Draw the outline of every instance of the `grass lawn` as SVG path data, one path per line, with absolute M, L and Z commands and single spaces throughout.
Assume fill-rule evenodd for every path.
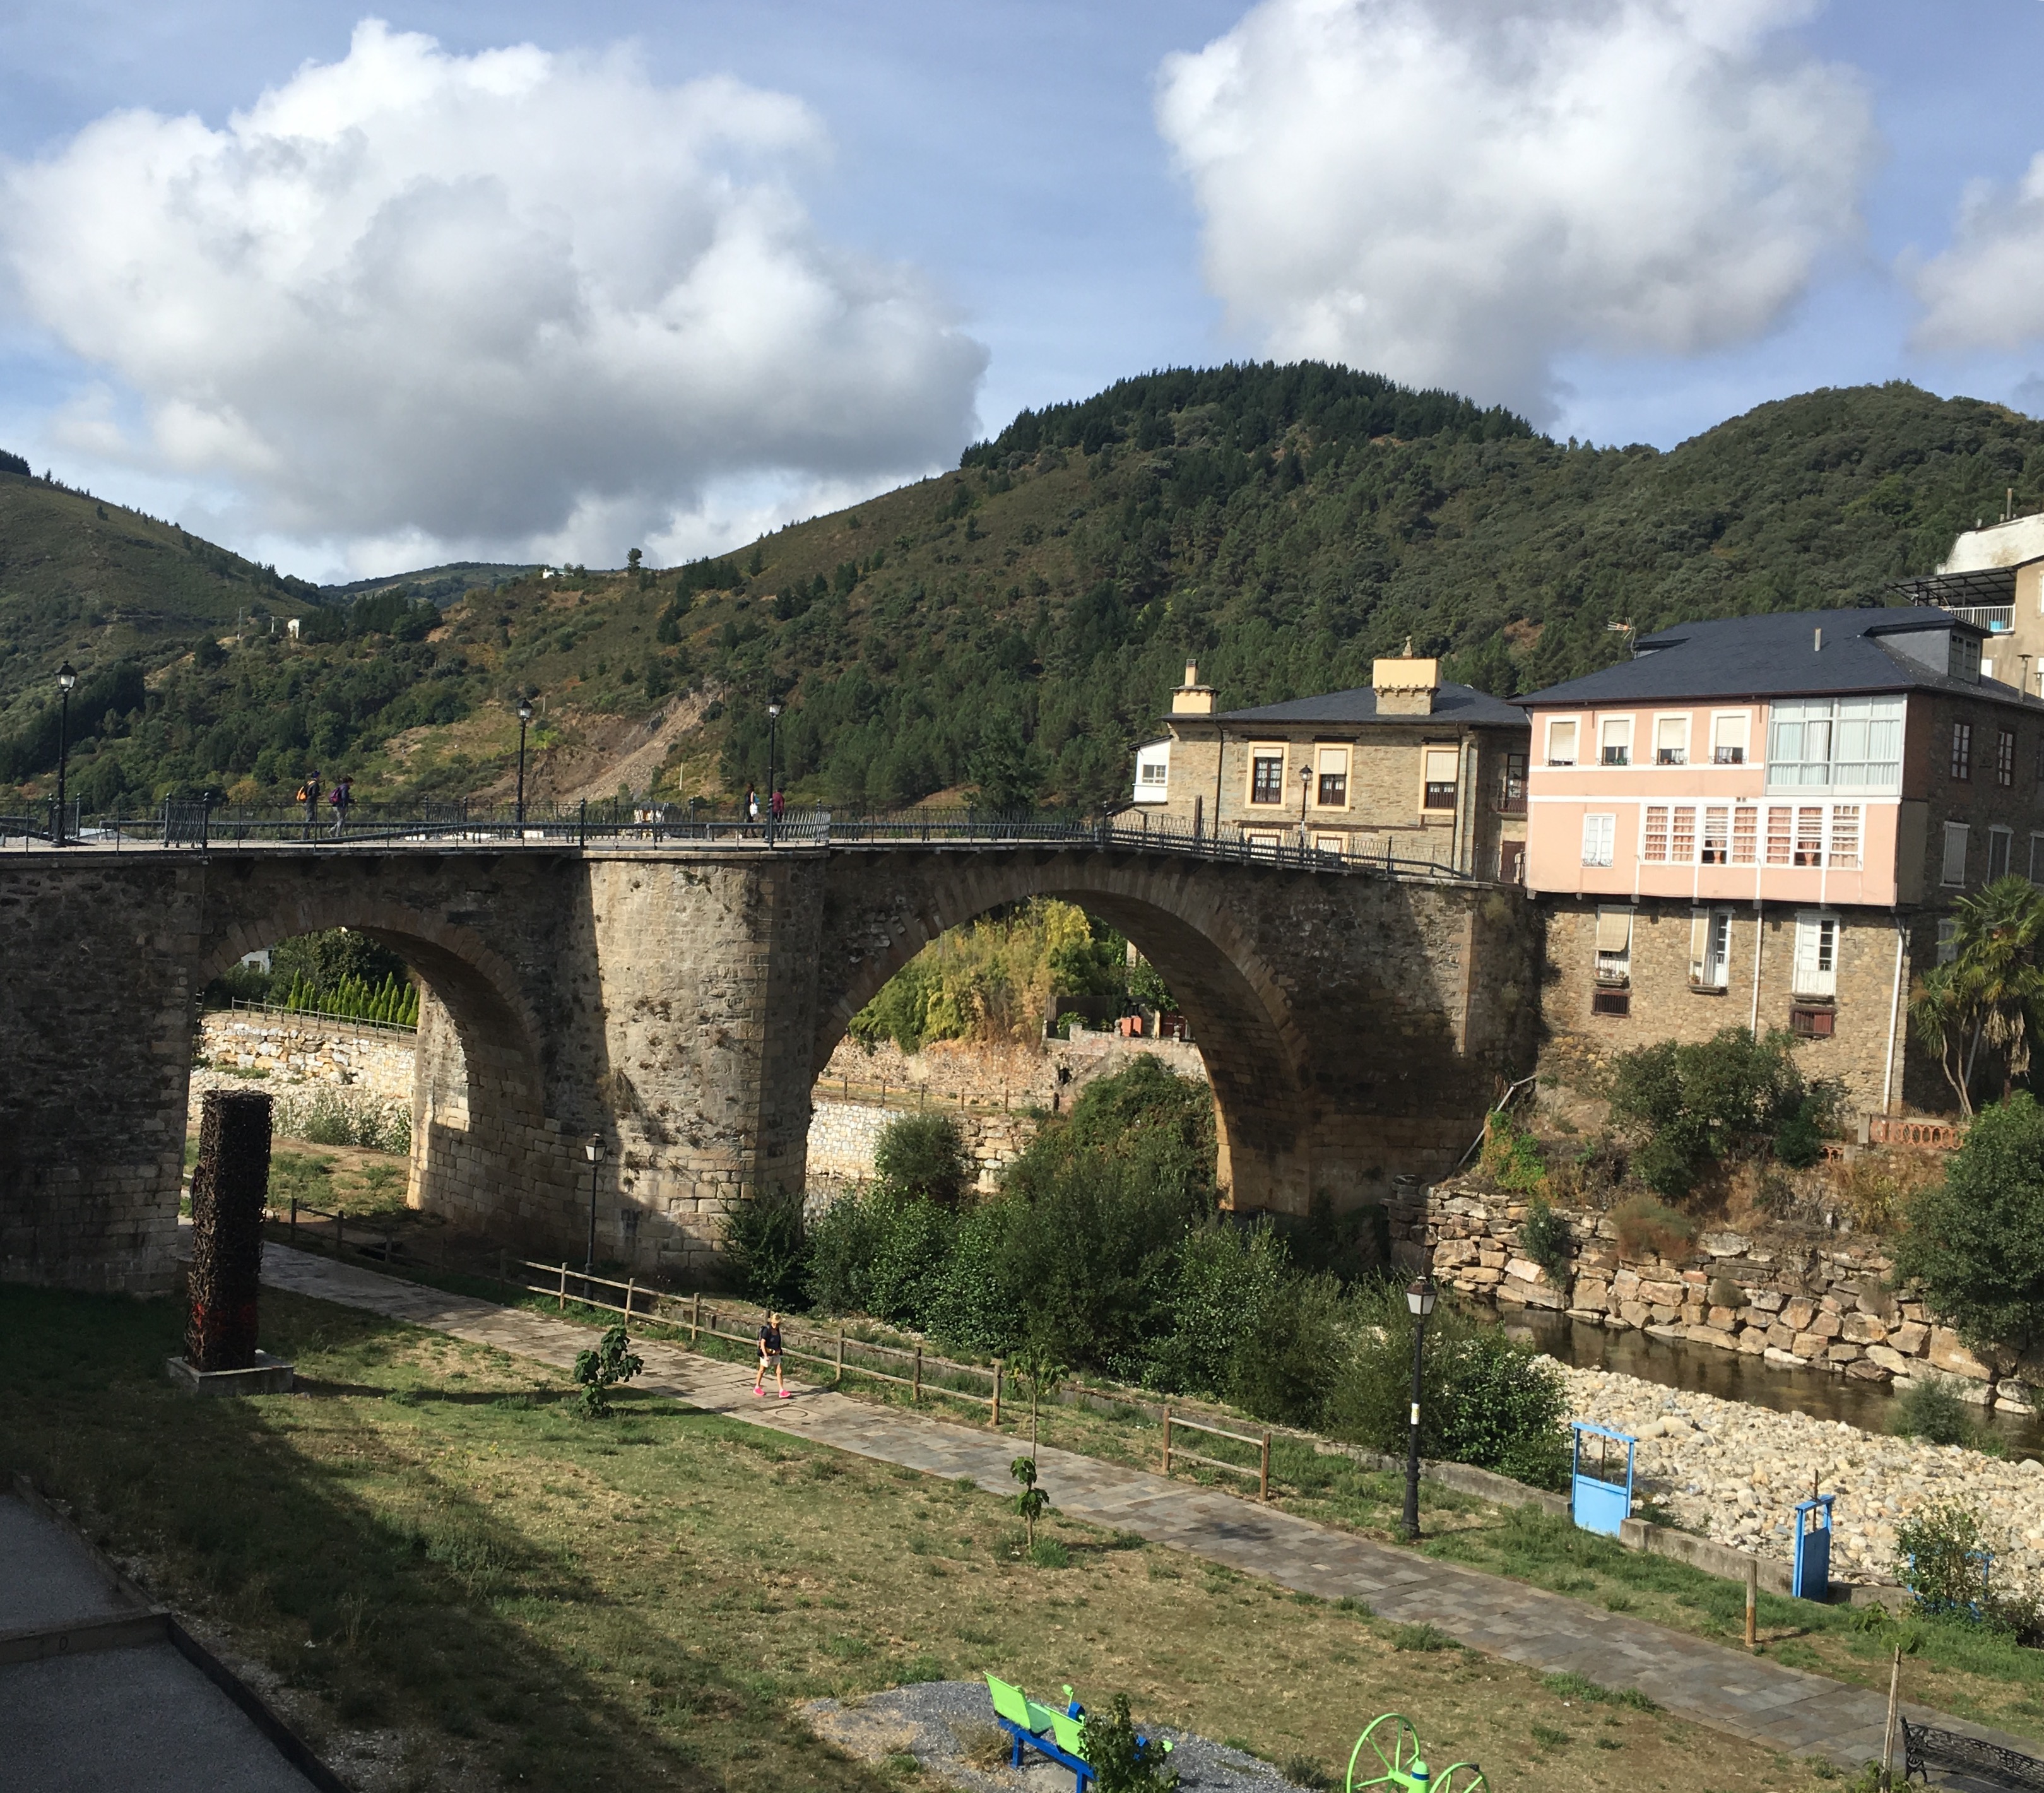
M 1153 1546 L 1053 1518 L 1069 1568 L 1022 1562 L 1015 1515 L 994 1496 L 627 1392 L 611 1422 L 578 1419 L 540 1367 L 353 1310 L 265 1291 L 264 1345 L 296 1359 L 305 1387 L 292 1396 L 198 1402 L 175 1395 L 160 1372 L 182 1329 L 177 1305 L 2 1287 L 0 1336 L 14 1372 L 0 1390 L 0 1460 L 74 1506 L 89 1531 L 251 1668 L 317 1746 L 343 1754 L 361 1787 L 878 1788 L 921 1784 L 912 1769 L 861 1765 L 815 1745 L 794 1709 L 804 1699 L 991 1668 L 1046 1695 L 1068 1679 L 1093 1703 L 1126 1690 L 1141 1713 L 1334 1776 L 1363 1722 L 1391 1706 L 1411 1714 L 1435 1760 L 1481 1759 L 1502 1789 L 1696 1790 L 1815 1785 L 1808 1768 L 1675 1719 L 1462 1650 L 1425 1628 L 1400 1628 Z

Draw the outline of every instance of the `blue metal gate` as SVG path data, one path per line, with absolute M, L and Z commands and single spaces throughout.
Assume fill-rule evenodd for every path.
M 1797 1503 L 1792 1591 L 1796 1597 L 1827 1603 L 1829 1595 L 1828 1570 L 1832 1530 L 1832 1508 L 1835 1496 L 1821 1495 Z
M 1570 1508 L 1573 1522 L 1577 1527 L 1614 1537 L 1619 1535 L 1623 1522 L 1631 1515 L 1636 1441 L 1633 1437 L 1589 1422 L 1572 1422 L 1573 1436 Z M 1613 1442 L 1624 1445 L 1623 1478 L 1617 1479 L 1611 1459 Z M 1585 1434 L 1596 1440 L 1594 1467 L 1585 1460 Z

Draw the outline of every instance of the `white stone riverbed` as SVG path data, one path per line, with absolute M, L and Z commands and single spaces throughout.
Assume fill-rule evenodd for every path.
M 1784 1560 L 1792 1558 L 1795 1503 L 1810 1495 L 1814 1474 L 1821 1492 L 1836 1495 L 1831 1568 L 1835 1580 L 1861 1583 L 1894 1582 L 1895 1526 L 1923 1506 L 1958 1499 L 1980 1510 L 1995 1554 L 1995 1584 L 2044 1595 L 2044 1465 L 2034 1458 L 2004 1461 L 1960 1446 L 1941 1447 L 1677 1389 L 1622 1374 L 1556 1365 L 1570 1393 L 1573 1414 L 1637 1437 L 1635 1503 L 1654 1503 L 1679 1526 L 1727 1545 Z

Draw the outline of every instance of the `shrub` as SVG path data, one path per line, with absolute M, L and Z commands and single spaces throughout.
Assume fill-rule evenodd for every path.
M 1948 1381 L 1934 1377 L 1915 1381 L 1896 1399 L 1888 1429 L 1896 1436 L 1915 1437 L 1934 1445 L 1977 1446 L 1980 1431 L 1966 1405 Z
M 1484 1141 L 1479 1161 L 1481 1169 L 1500 1190 L 1529 1195 L 1545 1195 L 1548 1185 L 1547 1172 L 1535 1139 L 1508 1114 L 1493 1113 L 1486 1118 Z
M 807 1253 L 802 1193 L 770 1187 L 740 1201 L 726 1217 L 723 1243 L 741 1291 L 750 1299 L 775 1308 L 792 1305 L 801 1295 L 806 1280 Z
M 1988 1614 L 1989 1553 L 1985 1544 L 1980 1513 L 1961 1503 L 1951 1500 L 1924 1507 L 1896 1526 L 1896 1571 L 1899 1579 L 1911 1592 L 1919 1610 L 1932 1615 L 1983 1621 Z
M 352 1098 L 335 1088 L 321 1088 L 306 1095 L 279 1097 L 273 1111 L 273 1131 L 278 1137 L 304 1140 L 317 1145 L 348 1146 L 407 1153 L 411 1145 L 411 1119 L 409 1108 L 401 1103 L 359 1096 Z
M 1180 1247 L 1170 1300 L 1175 1325 L 1153 1346 L 1144 1379 L 1147 1385 L 1166 1392 L 1219 1392 L 1227 1387 L 1234 1372 L 1238 1350 L 1276 1305 L 1291 1275 L 1286 1246 L 1265 1221 L 1245 1229 L 1218 1219 L 1189 1232 Z
M 1835 1091 L 1807 1086 L 1793 1060 L 1792 1037 L 1777 1029 L 1758 1038 L 1748 1029 L 1734 1027 L 1696 1045 L 1665 1041 L 1620 1055 L 1614 1068 L 1612 1097 L 1612 1118 L 1639 1137 L 1633 1157 L 1633 1172 L 1658 1194 L 1674 1200 L 1689 1194 L 1700 1175 L 1721 1161 L 1774 1152 L 1792 1164 L 1814 1162 L 1835 1105 Z
M 901 1115 L 883 1129 L 874 1150 L 875 1169 L 880 1179 L 892 1189 L 904 1195 L 924 1197 L 941 1203 L 955 1205 L 972 1185 L 977 1172 L 955 1118 L 941 1113 Z
M 1114 1695 L 1109 1715 L 1088 1713 L 1083 1733 L 1087 1761 L 1091 1768 L 1096 1793 L 1172 1793 L 1180 1784 L 1180 1776 L 1169 1766 L 1169 1756 L 1155 1744 L 1141 1747 L 1126 1693 Z
M 573 1379 L 579 1387 L 581 1410 L 586 1418 L 606 1418 L 612 1410 L 608 1397 L 608 1389 L 644 1372 L 644 1363 L 638 1355 L 630 1351 L 627 1329 L 622 1325 L 615 1325 L 605 1330 L 596 1349 L 580 1351 L 573 1366 Z
M 1274 1299 L 1238 1341 L 1221 1392 L 1255 1418 L 1266 1422 L 1317 1428 L 1323 1422 L 1343 1357 L 1345 1342 L 1344 1308 L 1337 1286 L 1331 1278 L 1294 1275 L 1286 1279 Z
M 1529 1203 L 1527 1214 L 1520 1227 L 1519 1245 L 1521 1254 L 1546 1271 L 1558 1283 L 1565 1275 L 1573 1253 L 1573 1239 L 1566 1223 L 1544 1199 L 1537 1196 Z
M 2021 1092 L 1981 1111 L 1948 1163 L 1942 1184 L 1923 1190 L 1910 1202 L 1896 1254 L 1897 1270 L 1921 1283 L 1931 1307 L 1974 1345 L 2003 1344 L 2022 1351 L 2044 1340 L 2044 1111 L 2027 1092 Z
M 1630 1199 L 1612 1212 L 1622 1254 L 1635 1258 L 1649 1256 L 1672 1259 L 1681 1254 L 1694 1240 L 1697 1229 L 1694 1220 L 1646 1196 Z

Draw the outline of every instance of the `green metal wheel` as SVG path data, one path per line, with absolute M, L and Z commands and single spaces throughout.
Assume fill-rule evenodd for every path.
M 1434 1793 L 1489 1793 L 1487 1780 L 1479 1765 L 1468 1762 L 1458 1762 L 1447 1768 L 1433 1784 Z
M 1404 1714 L 1387 1712 L 1371 1722 L 1358 1738 L 1351 1755 L 1346 1785 L 1348 1793 L 1375 1787 L 1392 1789 L 1393 1793 L 1425 1793 L 1430 1784 L 1416 1729 Z M 1359 1768 L 1367 1778 L 1358 1779 Z

